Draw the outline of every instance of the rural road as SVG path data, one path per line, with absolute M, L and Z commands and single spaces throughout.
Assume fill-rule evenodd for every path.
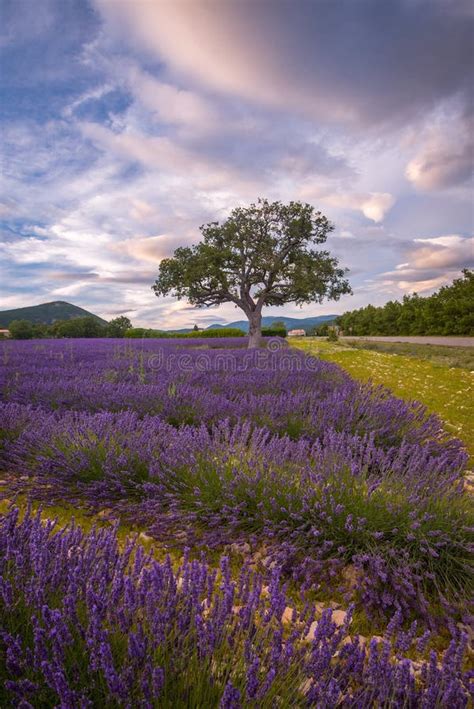
M 398 342 L 418 344 L 437 345 L 460 347 L 474 347 L 474 337 L 425 336 L 342 336 L 340 340 L 363 340 L 383 342 Z

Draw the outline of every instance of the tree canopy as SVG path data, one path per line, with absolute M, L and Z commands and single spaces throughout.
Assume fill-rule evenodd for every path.
M 119 338 L 124 336 L 127 330 L 132 329 L 132 324 L 131 320 L 127 317 L 123 315 L 110 320 L 107 326 L 107 336 Z
M 369 306 L 345 313 L 336 320 L 346 335 L 474 335 L 474 271 L 465 269 L 462 276 L 430 296 L 422 297 L 416 293 L 404 296 L 401 302 L 392 300 L 380 307 Z
M 351 292 L 349 284 L 345 277 L 346 269 L 340 267 L 337 259 L 327 251 L 315 249 L 315 245 L 323 244 L 334 227 L 332 223 L 311 205 L 293 201 L 287 204 L 259 199 L 256 205 L 235 208 L 223 223 L 213 222 L 201 226 L 202 241 L 194 246 L 176 248 L 173 257 L 161 260 L 158 277 L 153 286 L 156 296 L 172 295 L 199 307 L 208 307 L 230 302 L 244 311 L 249 321 L 249 346 L 257 346 L 261 335 L 261 316 L 263 306 L 281 306 L 290 302 L 298 304 L 320 302 L 325 298 L 337 300 L 342 294 Z

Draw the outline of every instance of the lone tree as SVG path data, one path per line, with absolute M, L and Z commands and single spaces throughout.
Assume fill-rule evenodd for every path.
M 173 257 L 161 260 L 159 274 L 152 288 L 157 296 L 171 294 L 179 299 L 184 298 L 198 307 L 209 307 L 230 301 L 243 310 L 249 321 L 249 348 L 260 344 L 263 306 L 280 306 L 292 302 L 299 304 L 321 301 L 325 298 L 336 300 L 343 294 L 352 292 L 348 282 L 344 277 L 348 269 L 338 267 L 338 260 L 327 251 L 314 249 L 312 245 L 324 243 L 334 226 L 325 216 L 308 204 L 293 201 L 287 204 L 259 199 L 257 203 L 245 208 L 235 208 L 223 223 L 212 222 L 200 227 L 204 239 L 195 246 L 176 248 Z

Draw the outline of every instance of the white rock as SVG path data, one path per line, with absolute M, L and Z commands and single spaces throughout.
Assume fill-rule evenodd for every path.
M 290 607 L 285 607 L 285 608 L 282 615 L 281 621 L 284 623 L 288 623 L 292 622 L 293 617 L 294 609 Z
M 314 640 L 315 635 L 318 624 L 318 621 L 313 621 L 305 638 L 306 640 L 310 641 Z
M 332 613 L 332 621 L 339 627 L 343 625 L 346 620 L 347 616 L 347 612 L 346 612 L 342 610 L 334 610 Z

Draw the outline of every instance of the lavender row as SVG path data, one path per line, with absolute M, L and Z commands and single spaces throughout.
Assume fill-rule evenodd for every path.
M 83 707 L 104 706 L 137 707 L 203 706 L 230 709 L 283 706 L 406 707 L 429 709 L 446 706 L 462 709 L 468 705 L 470 676 L 464 668 L 467 637 L 458 632 L 441 659 L 430 647 L 429 632 L 419 636 L 415 625 L 403 632 L 398 615 L 393 618 L 384 638 L 366 644 L 350 636 L 351 612 L 339 627 L 328 609 L 317 617 L 315 608 L 303 599 L 292 612 L 276 572 L 265 590 L 259 577 L 244 568 L 236 580 L 232 580 L 227 559 L 222 557 L 219 572 L 200 561 L 184 559 L 175 571 L 169 559 L 160 564 L 130 540 L 121 551 L 114 531 L 95 530 L 86 535 L 77 527 L 57 529 L 54 524 L 28 515 L 20 522 L 16 510 L 0 520 L 0 699 L 2 706 Z M 406 657 L 424 653 L 426 661 L 414 662 Z
M 456 466 L 464 454 L 461 443 L 447 437 L 437 416 L 428 416 L 422 405 L 400 401 L 383 389 L 357 383 L 335 365 L 308 357 L 301 352 L 286 350 L 276 340 L 274 352 L 271 341 L 267 350 L 213 349 L 209 347 L 210 341 L 196 341 L 184 348 L 171 341 L 145 342 L 95 341 L 59 341 L 32 343 L 3 343 L 3 366 L 0 375 L 0 390 L 4 401 L 35 405 L 47 410 L 68 411 L 133 411 L 142 416 L 153 414 L 174 425 L 211 425 L 228 417 L 233 423 L 248 421 L 280 435 L 316 441 L 329 430 L 362 436 L 371 434 L 376 445 L 385 449 L 409 443 L 422 445 L 432 456 L 437 455 Z
M 76 499 L 110 508 L 145 526 L 160 540 L 184 538 L 191 544 L 215 546 L 255 538 L 270 548 L 270 560 L 309 587 L 324 574 L 337 577 L 342 565 L 353 564 L 362 577 L 355 592 L 366 608 L 389 613 L 396 608 L 407 614 L 429 617 L 431 604 L 458 608 L 464 601 L 472 571 L 471 563 L 473 519 L 462 491 L 462 474 L 467 458 L 460 442 L 446 436 L 437 417 L 428 415 L 421 405 L 398 400 L 386 390 L 358 384 L 336 366 L 287 349 L 277 340 L 269 342 L 266 350 L 250 351 L 208 341 L 72 341 L 2 342 L 0 385 L 5 404 L 0 407 L 0 464 L 3 469 L 34 481 L 32 492 L 46 500 Z
M 0 405 L 0 419 L 4 437 L 3 467 L 22 477 L 32 476 L 34 494 L 50 502 L 56 500 L 88 501 L 93 506 L 114 508 L 132 522 L 138 522 L 159 540 L 173 542 L 177 535 L 191 545 L 216 546 L 233 543 L 238 539 L 258 538 L 269 547 L 270 560 L 306 586 L 313 586 L 324 577 L 326 582 L 345 565 L 353 564 L 360 578 L 356 589 L 349 589 L 362 600 L 366 610 L 389 613 L 397 609 L 407 615 L 429 616 L 431 598 L 447 598 L 462 605 L 469 585 L 473 517 L 462 491 L 463 455 L 456 460 L 449 451 L 433 457 L 430 448 L 408 443 L 385 450 L 375 445 L 373 435 L 361 437 L 328 429 L 315 443 L 302 439 L 295 441 L 252 426 L 249 422 L 234 427 L 228 420 L 212 427 L 172 426 L 156 416 L 140 417 L 134 412 L 91 414 L 80 412 L 50 413 L 16 404 Z

